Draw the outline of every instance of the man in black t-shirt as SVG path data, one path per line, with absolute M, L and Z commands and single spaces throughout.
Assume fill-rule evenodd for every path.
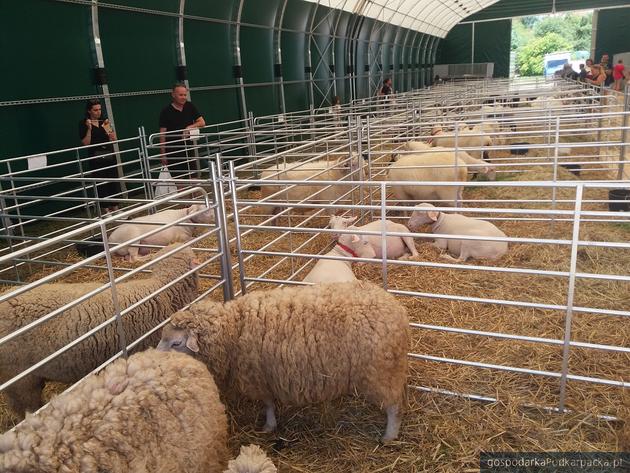
M 160 138 L 162 159 L 161 157 L 162 165 L 169 165 L 169 169 L 172 177 L 178 177 L 187 173 L 188 169 L 187 158 L 193 157 L 192 152 L 188 155 L 187 150 L 188 146 L 184 139 L 188 137 L 188 132 L 180 133 L 170 133 L 164 136 L 164 133 L 176 130 L 189 130 L 193 128 L 200 128 L 205 126 L 205 121 L 197 109 L 191 102 L 187 101 L 188 90 L 184 84 L 176 84 L 172 90 L 172 102 L 161 111 L 159 119 L 159 130 L 162 134 Z M 168 141 L 173 144 L 167 145 Z

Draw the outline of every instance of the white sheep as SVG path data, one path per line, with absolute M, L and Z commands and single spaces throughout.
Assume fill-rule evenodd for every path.
M 457 235 L 487 237 L 497 237 L 506 238 L 505 234 L 493 224 L 484 220 L 467 217 L 460 214 L 453 214 L 441 212 L 434 210 L 432 204 L 422 203 L 416 207 L 408 223 L 410 229 L 417 231 L 421 225 L 428 223 L 432 225 L 432 232 L 447 235 Z M 503 256 L 508 250 L 508 243 L 504 241 L 443 239 L 438 237 L 433 244 L 440 249 L 448 251 L 449 254 L 442 255 L 447 259 L 464 263 L 468 258 L 482 259 L 497 259 Z M 451 255 L 458 258 L 454 259 Z
M 138 237 L 167 224 L 171 223 L 190 215 L 190 218 L 183 220 L 182 224 L 190 223 L 209 224 L 214 223 L 214 210 L 200 204 L 194 204 L 188 208 L 163 210 L 154 214 L 135 218 L 119 226 L 109 235 L 108 240 L 111 245 L 123 243 L 132 239 Z M 132 262 L 144 260 L 149 257 L 147 248 L 141 247 L 142 244 L 164 246 L 172 243 L 188 241 L 192 238 L 193 226 L 177 224 L 140 240 L 133 244 L 139 246 L 129 246 L 119 249 L 115 253 L 120 256 L 124 256 L 128 260 Z
M 408 151 L 420 151 L 427 150 L 431 149 L 431 145 L 423 141 L 407 141 L 403 146 L 403 150 Z
M 115 310 L 110 289 L 106 289 L 75 306 L 64 310 L 56 316 L 0 346 L 0 384 L 7 381 L 59 349 L 72 342 L 78 337 L 115 316 Z M 85 340 L 76 345 L 32 373 L 14 383 L 5 390 L 9 406 L 20 416 L 41 406 L 41 396 L 45 381 L 74 382 L 86 375 L 114 355 L 119 350 L 117 324 L 113 321 Z M 79 297 L 102 285 L 101 283 L 43 284 L 0 304 L 0 337 L 5 336 L 74 301 Z M 175 312 L 191 302 L 197 295 L 198 279 L 197 274 L 193 273 L 133 309 L 122 317 L 127 344 L 135 340 Z M 153 274 L 149 277 L 125 281 L 116 285 L 116 292 L 119 306 L 122 310 L 155 293 L 169 283 L 194 268 L 194 254 L 190 248 L 182 248 L 176 253 L 152 266 Z M 169 246 L 158 252 L 159 256 L 178 247 Z
M 11 431 L 0 437 L 0 471 L 8 473 L 53 473 L 64 472 L 99 473 L 151 473 L 155 472 L 222 473 L 229 457 L 227 446 L 227 417 L 214 380 L 203 364 L 181 353 L 165 353 L 151 349 L 114 362 L 97 375 L 90 375 L 73 389 L 54 398 L 48 406 L 37 414 L 27 416 L 26 420 Z
M 504 140 L 502 136 L 496 134 L 501 133 L 501 128 L 499 124 L 496 120 L 489 120 L 475 125 L 471 128 L 471 132 L 478 134 L 487 134 L 492 135 L 492 140 L 498 144 L 502 144 Z
M 336 282 L 352 281 L 356 279 L 352 270 L 350 261 L 344 260 L 339 260 L 319 259 L 312 269 L 302 281 L 313 283 Z M 339 236 L 337 243 L 326 255 L 328 256 L 368 258 L 374 258 L 376 255 L 374 249 L 365 236 L 344 234 Z
M 397 438 L 400 422 L 400 414 L 405 392 L 410 331 L 406 309 L 395 297 L 376 285 L 363 281 L 350 282 L 279 288 L 267 291 L 256 291 L 224 304 L 212 301 L 205 301 L 192 305 L 189 311 L 179 311 L 164 328 L 158 349 L 165 350 L 171 349 L 197 355 L 209 368 L 222 392 L 235 391 L 251 399 L 263 401 L 266 407 L 266 432 L 276 429 L 275 402 L 299 406 L 336 399 L 344 395 L 356 393 L 366 396 L 367 400 L 384 409 L 387 414 L 387 426 L 383 441 Z
M 347 178 L 348 174 L 359 169 L 361 158 L 355 154 L 350 158 L 346 155 L 334 160 L 324 159 L 300 164 L 296 163 L 284 163 L 265 169 L 262 173 L 261 178 L 273 182 L 273 180 L 315 181 L 337 181 Z M 330 204 L 351 191 L 351 186 L 345 185 L 337 185 L 327 186 L 320 184 L 298 184 L 289 189 L 287 185 L 262 185 L 261 190 L 261 199 L 265 199 L 282 190 L 285 190 L 266 202 L 310 202 Z M 281 206 L 272 208 L 272 214 L 276 215 L 285 208 Z M 334 212 L 330 209 L 326 211 L 329 215 Z
M 413 237 L 409 236 L 396 236 L 390 235 L 386 237 L 387 259 L 397 259 L 410 255 L 414 257 L 418 256 Z M 333 229 L 337 229 L 341 230 L 345 229 L 371 231 L 381 231 L 383 225 L 381 220 L 376 220 L 360 227 L 350 225 L 355 221 L 357 217 L 347 217 L 333 216 L 330 220 L 329 227 Z M 382 258 L 382 237 L 378 235 L 364 235 L 365 238 L 373 248 L 375 253 L 375 258 Z M 405 225 L 386 220 L 385 224 L 387 232 L 409 233 L 409 229 Z
M 237 458 L 228 462 L 228 467 L 223 473 L 277 473 L 277 468 L 258 445 L 249 445 L 247 446 L 242 446 L 239 454 Z
M 455 148 L 457 143 L 457 148 L 470 147 L 481 148 L 493 145 L 493 140 L 487 135 L 479 135 L 478 131 L 466 129 L 459 129 L 456 140 L 454 132 L 445 133 L 440 127 L 434 127 L 432 134 L 431 146 L 438 147 Z M 468 152 L 473 156 L 478 156 L 479 159 L 489 159 L 488 152 L 482 149 Z
M 440 151 L 428 153 L 407 155 L 402 157 L 388 168 L 388 181 L 458 182 L 459 184 L 452 186 L 413 185 L 393 185 L 392 190 L 395 198 L 400 201 L 400 205 L 408 204 L 407 200 L 416 201 L 432 201 L 445 206 L 455 206 L 456 200 L 462 201 L 463 184 L 467 179 L 467 165 L 461 158 L 461 153 L 457 159 L 453 151 Z

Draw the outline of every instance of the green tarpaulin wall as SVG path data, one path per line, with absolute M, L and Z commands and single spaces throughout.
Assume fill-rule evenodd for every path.
M 602 10 L 598 12 L 596 39 L 596 47 L 595 58 L 598 62 L 603 53 L 608 53 L 612 61 L 614 54 L 626 52 L 630 52 L 630 8 L 621 8 L 617 9 Z M 630 64 L 626 64 L 627 68 Z
M 442 42 L 438 50 L 437 64 L 459 64 L 473 62 L 477 63 L 494 62 L 494 77 L 508 77 L 509 69 L 511 38 L 511 20 L 499 20 L 497 21 L 475 23 L 474 30 L 474 44 L 472 35 L 474 26 L 470 23 L 459 25 L 452 29 Z M 474 45 L 474 59 L 473 56 L 473 43 Z
M 3 53 L 4 73 L 0 75 L 0 140 L 0 173 L 3 159 L 78 146 L 77 125 L 84 112 L 84 97 L 102 93 L 95 81 L 96 56 L 92 34 L 93 11 L 97 11 L 105 73 L 112 98 L 105 115 L 114 117 L 118 138 L 137 136 L 140 124 L 150 133 L 157 132 L 159 110 L 169 103 L 170 88 L 177 79 L 179 9 L 183 2 L 183 40 L 191 98 L 209 124 L 246 118 L 250 112 L 257 116 L 328 106 L 336 93 L 344 102 L 374 94 L 385 77 L 393 77 L 394 89 L 400 92 L 421 87 L 430 75 L 433 53 L 439 42 L 435 37 L 312 2 L 297 0 L 176 0 L 115 0 L 95 3 L 63 0 L 14 0 L 0 2 L 0 49 Z M 236 36 L 240 35 L 241 69 L 235 69 L 237 52 L 235 48 Z M 241 71 L 244 84 L 242 95 L 236 74 Z

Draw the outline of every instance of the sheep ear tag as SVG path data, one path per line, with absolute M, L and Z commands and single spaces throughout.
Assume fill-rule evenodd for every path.
M 195 353 L 199 353 L 199 348 L 196 335 L 190 333 L 186 341 L 186 347 L 190 350 Z

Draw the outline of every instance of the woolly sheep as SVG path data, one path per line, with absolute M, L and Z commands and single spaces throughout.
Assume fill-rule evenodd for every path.
M 479 219 L 470 218 L 460 214 L 448 214 L 435 210 L 431 204 L 423 203 L 416 207 L 408 223 L 409 227 L 416 232 L 422 224 L 431 223 L 433 233 L 449 235 L 459 235 L 485 237 L 507 237 L 504 233 L 490 222 Z M 434 243 L 439 249 L 447 251 L 458 258 L 456 259 L 447 254 L 443 255 L 448 259 L 464 263 L 468 258 L 477 258 L 498 259 L 508 251 L 508 243 L 503 241 L 481 240 L 464 240 L 437 238 Z
M 467 166 L 461 157 L 457 157 L 457 169 L 455 165 L 455 155 L 453 151 L 447 152 L 441 151 L 428 153 L 408 155 L 402 157 L 390 166 L 388 172 L 388 181 L 414 181 L 439 182 L 456 181 L 462 183 L 467 181 Z M 456 200 L 462 201 L 463 184 L 452 186 L 410 185 L 396 185 L 392 188 L 395 199 L 402 201 L 432 201 L 444 206 L 455 206 Z M 409 168 L 412 166 L 423 166 L 415 168 Z M 401 202 L 401 206 L 407 202 Z
M 263 401 L 266 407 L 266 432 L 276 428 L 275 401 L 298 406 L 335 399 L 343 395 L 354 393 L 362 394 L 371 402 L 387 412 L 387 426 L 383 441 L 395 439 L 398 434 L 407 373 L 407 353 L 409 346 L 409 322 L 404 306 L 393 296 L 374 284 L 363 281 L 351 282 L 280 288 L 268 291 L 253 292 L 225 304 L 209 301 L 194 304 L 189 311 L 178 312 L 164 328 L 158 350 L 172 349 L 196 355 L 207 364 L 221 390 L 233 388 L 250 399 Z
M 58 315 L 0 346 L 0 385 L 115 315 L 111 292 L 108 288 L 76 306 L 66 309 Z M 75 382 L 106 361 L 118 351 L 118 334 L 116 322 L 112 322 L 87 339 L 68 350 L 34 372 L 14 383 L 5 390 L 9 405 L 18 415 L 23 416 L 25 411 L 37 409 L 41 404 L 41 394 L 45 381 Z M 86 294 L 102 284 L 86 283 L 68 284 L 45 284 L 0 304 L 0 337 L 7 335 Z M 169 316 L 189 303 L 196 297 L 198 280 L 197 275 L 193 273 L 125 314 L 122 319 L 127 343 L 135 340 Z M 193 251 L 188 248 L 183 248 L 175 254 L 157 263 L 152 267 L 153 273 L 150 277 L 122 282 L 115 286 L 120 310 L 131 306 L 193 268 Z M 169 245 L 156 254 L 161 255 L 177 247 Z
M 493 145 L 493 141 L 488 135 L 479 135 L 478 132 L 467 129 L 459 129 L 458 135 L 456 141 L 454 132 L 445 133 L 440 127 L 435 127 L 432 133 L 433 137 L 431 142 L 431 146 L 438 147 L 455 148 L 456 142 L 458 148 L 467 147 L 473 147 L 480 148 Z M 478 154 L 478 159 L 489 159 L 488 152 L 480 150 L 478 151 L 469 151 L 473 156 Z
M 154 214 L 135 218 L 119 226 L 109 235 L 108 240 L 111 245 L 122 243 L 145 234 L 162 226 L 176 221 L 190 215 L 190 218 L 183 220 L 181 224 L 188 223 L 210 224 L 214 223 L 214 211 L 202 204 L 195 204 L 187 208 L 163 210 Z M 162 246 L 174 243 L 187 241 L 192 238 L 193 227 L 177 224 L 140 240 L 133 245 L 158 245 Z M 116 251 L 116 255 L 123 256 L 132 262 L 148 259 L 148 249 L 140 246 L 127 246 Z M 145 255 L 144 257 L 138 255 Z
M 163 473 L 180 471 L 190 473 L 221 473 L 225 467 L 228 459 L 227 440 L 227 418 L 215 384 L 205 365 L 187 356 L 176 352 L 166 353 L 151 349 L 114 362 L 97 375 L 90 375 L 73 389 L 53 399 L 50 405 L 37 414 L 31 415 L 13 431 L 0 436 L 0 471 L 8 473 L 55 473 L 59 472 L 94 473 Z
M 361 162 L 360 156 L 354 155 L 350 158 L 346 155 L 335 160 L 323 159 L 296 165 L 296 163 L 283 163 L 266 169 L 262 172 L 261 179 L 267 179 L 271 182 L 275 180 L 291 180 L 302 181 L 306 180 L 317 181 L 337 181 L 347 177 L 350 172 L 358 170 Z M 287 190 L 288 186 L 276 185 L 263 185 L 261 189 L 261 199 L 265 199 L 283 190 L 285 190 L 268 201 L 275 202 L 281 201 L 286 202 L 318 202 L 331 203 L 350 191 L 350 186 L 341 185 L 326 186 L 319 184 L 311 185 L 297 185 Z M 273 208 L 272 214 L 276 215 L 285 208 L 279 206 Z M 329 215 L 333 212 L 328 210 Z
M 351 268 L 351 262 L 346 260 L 339 260 L 319 259 L 311 270 L 304 279 L 305 282 L 317 283 L 330 282 L 340 282 L 357 280 Z M 349 257 L 372 258 L 376 256 L 374 249 L 365 236 L 344 234 L 339 236 L 337 244 L 325 255 L 335 257 Z
M 258 445 L 250 445 L 241 447 L 239 456 L 234 460 L 229 461 L 227 470 L 223 473 L 277 473 L 277 468 Z
M 395 259 L 404 257 L 410 254 L 413 257 L 418 256 L 413 237 L 409 236 L 404 237 L 398 236 L 386 236 L 387 259 Z M 345 217 L 333 216 L 330 220 L 329 227 L 333 229 L 344 229 L 372 231 L 381 231 L 382 227 L 382 220 L 376 220 L 360 227 L 350 226 L 356 219 L 356 217 Z M 366 239 L 373 248 L 375 253 L 375 257 L 382 258 L 382 237 L 378 235 L 364 235 Z M 405 225 L 386 220 L 386 232 L 409 233 L 409 230 Z

